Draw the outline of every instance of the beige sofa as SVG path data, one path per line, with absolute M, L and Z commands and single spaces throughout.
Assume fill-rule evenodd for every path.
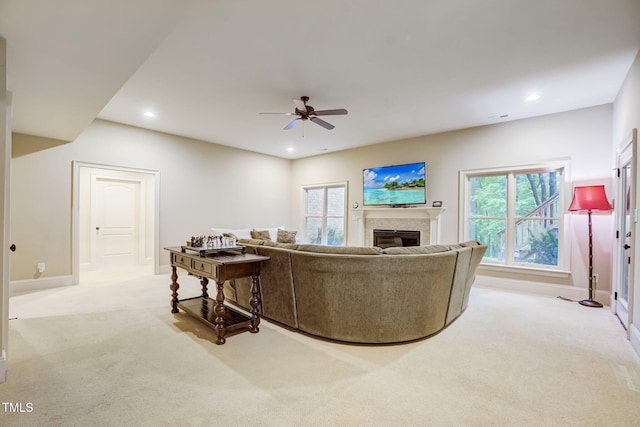
M 247 252 L 268 256 L 270 260 L 263 263 L 261 271 L 261 313 L 264 318 L 294 329 L 323 338 L 356 343 L 392 343 L 410 341 L 430 336 L 440 331 L 456 319 L 466 308 L 477 267 L 487 247 L 477 242 L 468 242 L 457 245 L 437 245 L 380 249 L 376 247 L 338 247 L 298 244 L 287 244 L 252 239 L 239 241 L 247 248 Z M 250 280 L 243 280 L 225 283 L 225 299 L 249 310 Z

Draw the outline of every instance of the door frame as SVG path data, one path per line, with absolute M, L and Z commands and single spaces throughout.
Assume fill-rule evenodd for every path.
M 0 384 L 6 381 L 8 370 L 9 338 L 8 340 L 9 308 L 10 268 L 11 267 L 9 247 L 11 243 L 10 234 L 10 191 L 12 139 L 11 131 L 12 111 L 12 96 L 11 92 L 4 90 L 4 79 L 0 79 L 0 134 L 0 182 L 0 214 L 3 218 L 0 234 L 0 278 L 1 282 L 0 291 Z M 0 61 L 4 58 L 6 45 L 4 39 L 0 36 Z
M 73 176 L 72 187 L 72 284 L 78 284 L 80 277 L 80 253 L 79 249 L 80 239 L 79 225 L 80 185 L 80 169 L 84 167 L 114 172 L 126 172 L 144 174 L 150 175 L 153 182 L 153 189 L 154 195 L 152 216 L 154 221 L 153 230 L 153 274 L 160 274 L 159 257 L 159 213 L 160 175 L 160 171 L 102 164 L 78 161 L 72 161 Z
M 626 215 L 626 208 L 622 204 L 625 190 L 622 186 L 623 181 L 621 176 L 623 163 L 621 161 L 622 157 L 630 156 L 629 161 L 624 163 L 631 163 L 632 173 L 630 180 L 631 189 L 630 200 L 630 212 L 632 217 L 629 228 L 631 235 L 631 249 L 630 258 L 635 260 L 636 252 L 638 214 L 637 205 L 638 166 L 637 135 L 637 129 L 633 129 L 622 141 L 616 153 L 616 167 L 618 171 L 618 177 L 616 181 L 616 202 L 614 207 L 617 235 L 613 253 L 613 282 L 610 307 L 612 312 L 617 315 L 618 304 L 617 297 L 621 290 L 622 270 L 622 264 L 624 260 L 624 252 L 623 248 L 625 237 L 621 235 L 621 225 Z M 633 303 L 634 299 L 635 279 L 636 270 L 634 261 L 629 265 L 628 280 L 627 307 L 627 324 L 626 328 L 627 338 L 630 338 L 630 332 L 634 317 Z
M 616 161 L 617 171 L 615 217 L 617 233 L 613 259 L 613 276 L 614 280 L 612 288 L 611 303 L 610 307 L 613 313 L 617 315 L 627 331 L 631 322 L 632 312 L 632 297 L 634 268 L 633 263 L 629 263 L 627 275 L 627 290 L 626 307 L 622 307 L 619 298 L 624 277 L 623 272 L 626 257 L 623 246 L 627 240 L 625 236 L 627 232 L 634 234 L 634 218 L 629 222 L 628 231 L 626 226 L 627 214 L 626 203 L 629 203 L 629 213 L 633 218 L 637 205 L 635 190 L 637 174 L 637 142 L 633 132 L 622 141 L 617 152 Z M 631 176 L 627 177 L 622 168 L 627 164 L 631 165 Z M 629 255 L 633 259 L 635 252 L 635 245 L 631 244 Z M 626 186 L 631 188 L 628 201 L 624 203 L 627 198 Z M 623 316 L 619 314 L 624 311 Z

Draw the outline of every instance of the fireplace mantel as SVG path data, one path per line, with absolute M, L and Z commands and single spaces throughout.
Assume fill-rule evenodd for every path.
M 406 224 L 419 224 L 411 228 L 421 230 L 421 245 L 434 244 L 440 243 L 440 227 L 439 218 L 446 208 L 422 207 L 411 207 L 409 208 L 361 208 L 352 210 L 354 217 L 357 221 L 358 227 L 358 243 L 362 246 L 371 246 L 373 241 L 373 228 L 406 229 Z M 375 223 L 384 225 L 375 227 Z

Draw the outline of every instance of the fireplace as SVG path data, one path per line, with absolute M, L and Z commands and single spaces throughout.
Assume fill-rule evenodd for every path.
M 373 245 L 382 248 L 412 246 L 420 246 L 420 230 L 395 230 L 373 229 L 373 237 L 374 241 Z
M 357 221 L 357 244 L 363 246 L 374 246 L 373 229 L 388 230 L 414 230 L 419 231 L 420 235 L 419 240 L 419 245 L 423 245 L 436 244 L 440 243 L 440 223 L 439 218 L 446 208 L 440 207 L 436 208 L 432 207 L 397 208 L 363 208 L 356 208 L 352 211 L 353 215 L 353 220 Z

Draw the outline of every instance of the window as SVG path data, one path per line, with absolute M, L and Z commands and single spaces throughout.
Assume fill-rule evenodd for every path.
M 461 205 L 463 209 L 462 222 L 462 234 L 466 239 L 480 241 L 488 246 L 482 263 L 514 266 L 521 266 L 558 269 L 562 267 L 562 255 L 564 246 L 563 231 L 563 199 L 565 184 L 565 165 L 546 165 L 534 167 L 461 172 L 461 182 L 463 186 Z
M 305 238 L 307 242 L 314 244 L 322 244 L 336 246 L 340 246 L 344 245 L 345 239 L 345 227 L 346 183 L 304 187 L 305 225 Z

